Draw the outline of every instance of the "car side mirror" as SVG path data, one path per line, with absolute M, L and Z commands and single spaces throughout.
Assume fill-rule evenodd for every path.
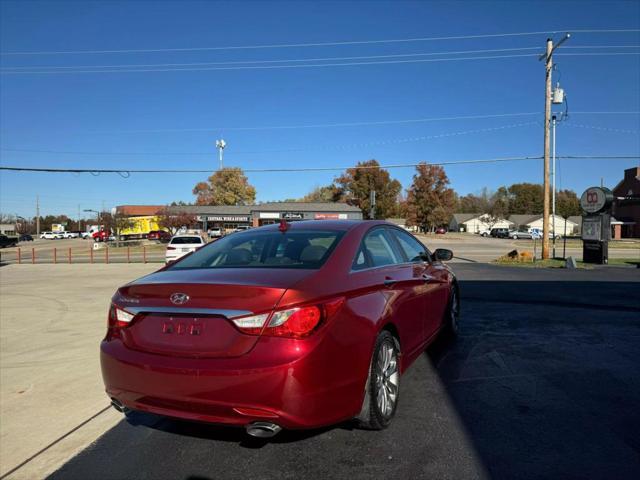
M 451 250 L 439 248 L 435 250 L 433 254 L 435 259 L 439 261 L 450 261 L 453 257 L 453 253 Z

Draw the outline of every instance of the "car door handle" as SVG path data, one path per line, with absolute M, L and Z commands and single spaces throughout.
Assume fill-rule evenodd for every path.
M 423 274 L 422 277 L 423 281 L 426 283 L 435 279 L 435 277 L 431 275 L 427 274 Z
M 385 287 L 390 287 L 397 283 L 397 280 L 395 280 L 389 277 L 385 277 L 384 282 L 383 282 Z

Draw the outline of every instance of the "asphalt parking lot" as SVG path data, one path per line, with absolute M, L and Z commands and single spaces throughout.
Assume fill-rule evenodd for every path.
M 456 342 L 435 342 L 402 379 L 399 410 L 392 427 L 379 433 L 360 430 L 350 423 L 310 432 L 284 432 L 268 442 L 251 441 L 241 430 L 171 420 L 140 414 L 119 420 L 95 442 L 48 477 L 52 479 L 118 479 L 327 478 L 634 478 L 640 477 L 640 360 L 637 355 L 640 338 L 640 271 L 628 267 L 587 270 L 532 270 L 477 264 L 459 264 L 455 266 L 461 281 L 463 304 L 462 334 Z M 18 469 L 10 478 L 25 478 Z M 69 269 L 93 268 L 79 265 Z

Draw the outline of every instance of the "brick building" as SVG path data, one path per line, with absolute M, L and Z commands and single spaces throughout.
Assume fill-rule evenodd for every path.
M 640 238 L 640 166 L 624 170 L 624 177 L 616 186 L 613 190 L 614 197 L 635 197 L 635 201 L 628 201 L 614 200 L 612 215 L 612 221 L 613 239 L 628 238 Z

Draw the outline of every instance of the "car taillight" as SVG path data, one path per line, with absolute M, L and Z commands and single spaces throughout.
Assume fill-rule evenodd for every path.
M 112 304 L 109 312 L 108 323 L 109 328 L 120 328 L 124 327 L 129 326 L 135 315 L 121 308 L 114 304 Z
M 322 318 L 322 312 L 320 308 L 316 306 L 310 306 L 278 311 L 274 312 L 264 333 L 265 335 L 298 338 L 306 336 L 312 332 L 320 322 Z
M 232 319 L 236 326 L 244 333 L 255 335 L 278 336 L 292 338 L 303 338 L 309 335 L 320 325 L 322 321 L 327 319 L 333 315 L 343 303 L 345 299 L 339 298 L 321 305 L 305 306 L 281 310 L 277 310 L 270 314 L 267 313 L 245 317 Z
M 169 246 L 168 245 L 167 250 L 176 250 L 176 247 L 173 247 Z

